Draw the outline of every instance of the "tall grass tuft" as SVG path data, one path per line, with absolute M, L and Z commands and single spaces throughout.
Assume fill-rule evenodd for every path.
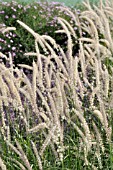
M 2 169 L 8 168 L 9 169 L 11 165 L 19 169 L 26 169 L 30 170 L 39 168 L 41 170 L 48 166 L 46 158 L 50 154 L 54 156 L 53 160 L 55 165 L 56 166 L 63 169 L 67 166 L 65 162 L 66 158 L 70 156 L 76 163 L 76 169 L 81 169 L 82 165 L 86 169 L 106 169 L 112 167 L 112 110 L 113 112 L 112 105 L 113 93 L 112 89 L 113 81 L 113 61 L 112 57 L 113 53 L 112 26 L 112 4 L 109 0 L 104 3 L 100 0 L 99 6 L 91 6 L 89 2 L 84 2 L 84 6 L 88 9 L 78 14 L 77 11 L 73 12 L 69 8 L 61 7 L 63 11 L 65 11 L 71 15 L 79 31 L 79 38 L 77 38 L 76 32 L 70 23 L 63 18 L 57 16 L 57 21 L 61 26 L 61 30 L 56 30 L 55 34 L 65 34 L 67 38 L 66 45 L 66 51 L 57 43 L 55 39 L 48 35 L 41 35 L 28 26 L 27 23 L 17 20 L 18 24 L 32 35 L 34 39 L 34 43 L 35 51 L 30 51 L 24 54 L 26 56 L 36 56 L 36 61 L 33 60 L 32 65 L 20 64 L 16 68 L 13 63 L 10 51 L 8 57 L 0 52 L 0 56 L 5 58 L 7 64 L 5 65 L 1 59 L 0 68 L 0 108 L 1 124 L 0 128 L 2 140 L 1 145 L 1 151 L 2 155 L 0 159 Z M 78 41 L 78 53 L 73 52 L 75 41 Z M 30 76 L 24 72 L 24 69 L 30 70 L 31 74 Z M 5 154 L 6 148 L 9 154 Z M 6 32 L 11 29 L 5 28 Z M 14 159 L 10 157 L 14 154 Z M 69 140 L 71 144 L 68 145 Z M 70 168 L 75 168 L 73 163 L 73 167 Z

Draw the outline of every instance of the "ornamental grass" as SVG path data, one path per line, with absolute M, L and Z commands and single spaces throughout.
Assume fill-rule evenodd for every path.
M 0 57 L 1 57 L 0 68 L 0 138 L 0 151 L 1 155 L 0 160 L 1 164 L 0 165 L 3 170 L 8 169 L 12 169 L 33 170 L 37 169 L 41 170 L 46 169 L 81 169 L 110 169 L 112 166 L 112 146 L 113 148 L 112 139 L 113 101 L 113 55 L 112 24 L 113 14 L 112 10 L 113 6 L 112 2 L 107 0 L 104 3 L 100 0 L 100 1 L 98 6 L 91 6 L 88 1 L 83 3 L 86 9 L 79 14 L 66 7 L 61 7 L 61 11 L 66 11 L 72 18 L 79 32 L 79 38 L 71 24 L 65 19 L 58 16 L 56 19 L 61 28 L 55 31 L 56 34 L 63 34 L 67 37 L 66 46 L 66 52 L 59 43 L 58 44 L 54 38 L 49 35 L 42 35 L 35 31 L 24 22 L 17 20 L 17 22 L 22 28 L 30 33 L 34 40 L 34 44 L 35 50 L 26 52 L 23 57 L 32 56 L 32 64 L 30 65 L 19 63 L 16 67 L 13 63 L 11 52 L 6 56 L 1 50 Z M 7 27 L 2 29 L 1 33 L 4 34 L 7 32 L 15 32 L 18 28 Z M 75 42 L 78 42 L 78 49 L 75 53 L 74 49 Z M 27 74 L 24 70 L 28 70 L 31 75 Z M 35 55 L 36 60 L 33 59 Z

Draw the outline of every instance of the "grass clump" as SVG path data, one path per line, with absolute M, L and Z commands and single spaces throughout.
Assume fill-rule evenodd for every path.
M 101 0 L 99 6 L 91 6 L 89 2 L 85 3 L 84 4 L 87 9 L 78 14 L 77 11 L 73 11 L 69 8 L 61 6 L 61 10 L 69 14 L 73 21 L 73 25 L 65 18 L 57 16 L 56 21 L 58 25 L 55 33 L 59 35 L 60 39 L 65 34 L 66 47 L 62 47 L 62 40 L 59 44 L 56 39 L 47 34 L 43 35 L 33 29 L 23 21 L 17 20 L 18 27 L 1 28 L 2 35 L 8 31 L 17 31 L 19 27 L 27 32 L 33 37 L 33 42 L 34 48 L 25 51 L 24 56 L 30 56 L 33 60 L 32 64 L 23 64 L 20 62 L 17 66 L 13 64 L 13 58 L 10 51 L 9 55 L 0 53 L 1 58 L 0 69 L 0 103 L 1 127 L 0 125 L 1 154 L 2 170 L 5 166 L 9 169 L 12 168 L 33 170 L 38 169 L 40 170 L 45 169 L 87 169 L 108 169 L 112 168 L 112 147 L 113 137 L 112 128 L 113 84 L 113 74 L 112 61 L 113 47 L 111 22 L 112 18 L 112 10 L 110 1 L 106 1 L 104 5 Z M 24 70 L 24 69 L 31 73 L 29 76 Z M 77 32 L 74 26 L 75 24 L 77 27 Z M 6 64 L 4 63 L 2 59 L 6 60 Z

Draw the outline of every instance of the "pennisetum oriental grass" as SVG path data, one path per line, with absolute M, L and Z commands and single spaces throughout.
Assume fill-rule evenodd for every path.
M 0 63 L 0 101 L 2 124 L 1 132 L 2 132 L 5 141 L 12 151 L 20 157 L 22 164 L 15 160 L 15 161 L 23 170 L 25 165 L 25 167 L 30 170 L 32 169 L 31 163 L 27 155 L 18 140 L 15 140 L 16 146 L 11 142 L 10 128 L 5 116 L 4 105 L 10 106 L 11 105 L 19 109 L 19 116 L 25 127 L 25 135 L 33 138 L 32 142 L 32 148 L 40 170 L 44 169 L 42 161 L 47 148 L 50 147 L 55 157 L 63 163 L 65 152 L 65 142 L 66 126 L 70 126 L 73 130 L 73 133 L 77 133 L 80 139 L 80 144 L 83 149 L 84 163 L 94 169 L 98 167 L 102 170 L 103 164 L 101 154 L 105 154 L 106 150 L 106 146 L 104 146 L 104 140 L 107 140 L 109 145 L 112 140 L 112 127 L 109 121 L 110 117 L 108 113 L 108 108 L 112 110 L 112 103 L 109 107 L 108 99 L 113 99 L 112 86 L 112 75 L 109 74 L 109 68 L 112 70 L 111 66 L 106 65 L 106 58 L 112 61 L 112 38 L 109 20 L 109 14 L 112 19 L 112 11 L 106 11 L 107 9 L 111 9 L 107 1 L 107 8 L 100 0 L 100 7 L 96 7 L 92 8 L 89 2 L 83 4 L 87 7 L 87 10 L 80 13 L 80 16 L 76 16 L 69 8 L 62 7 L 62 10 L 67 12 L 73 19 L 77 27 L 80 36 L 78 39 L 79 44 L 77 54 L 73 54 L 74 40 L 77 39 L 77 35 L 74 29 L 70 23 L 61 17 L 56 17 L 63 30 L 57 30 L 56 33 L 65 33 L 67 37 L 67 52 L 64 52 L 63 48 L 60 47 L 52 37 L 45 35 L 40 35 L 31 28 L 21 21 L 17 21 L 23 28 L 33 35 L 35 50 L 34 52 L 28 52 L 23 55 L 28 56 L 35 56 L 38 61 L 34 61 L 30 67 L 26 64 L 17 64 L 22 69 L 31 70 L 31 80 L 23 70 L 16 69 L 14 68 L 11 54 L 9 54 L 9 69 L 2 63 Z M 43 137 L 40 143 L 39 152 L 36 146 L 37 138 L 33 136 L 35 134 L 42 135 Z M 97 167 L 89 158 L 91 153 L 94 161 L 97 159 L 98 165 Z M 0 165 L 3 170 L 6 168 L 1 157 L 0 159 L 1 163 Z M 0 57 L 8 58 L 8 57 L 0 53 Z M 28 117 L 26 112 L 28 108 L 30 109 Z M 88 36 L 84 37 L 84 30 Z M 99 37 L 100 33 L 103 34 L 102 38 Z M 91 152 L 95 149 L 95 155 Z M 10 31 L 8 28 L 4 31 Z M 39 47 L 44 53 L 42 54 Z M 24 104 L 27 108 L 25 111 Z M 16 71 L 17 77 L 14 75 Z M 23 96 L 24 102 L 21 100 Z M 104 130 L 101 130 L 101 125 Z

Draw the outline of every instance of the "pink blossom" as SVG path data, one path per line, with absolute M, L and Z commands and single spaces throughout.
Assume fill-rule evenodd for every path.
M 0 14 L 4 14 L 6 12 L 4 11 L 0 11 Z
M 16 56 L 16 52 L 15 54 L 13 51 L 12 56 Z
M 10 17 L 7 15 L 4 17 L 7 19 Z
M 14 37 L 16 37 L 16 34 L 11 35 Z
M 12 15 L 12 18 L 16 18 L 16 16 L 14 15 Z
M 15 49 L 16 51 L 16 47 L 12 47 L 13 52 Z
M 21 9 L 22 7 L 23 6 L 19 4 L 18 7 L 19 8 Z
M 11 8 L 12 10 L 16 12 L 16 9 L 12 7 Z
M 11 40 L 9 41 L 12 43 L 15 41 Z
M 11 47 L 9 43 L 8 46 L 9 49 Z

